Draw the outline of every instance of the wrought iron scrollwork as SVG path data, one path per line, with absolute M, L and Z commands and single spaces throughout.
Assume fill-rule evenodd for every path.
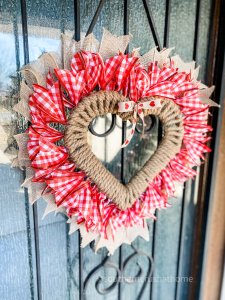
M 116 115 L 114 114 L 112 114 L 112 117 L 111 124 L 108 130 L 105 131 L 107 132 L 102 133 L 98 133 L 94 130 L 94 126 L 96 121 L 96 119 L 95 119 L 91 122 L 89 126 L 89 130 L 94 136 L 101 137 L 105 137 L 111 133 L 114 129 L 116 125 Z
M 109 287 L 102 289 L 101 290 L 101 286 L 103 279 L 100 277 L 96 280 L 95 285 L 96 291 L 101 295 L 105 295 L 109 293 L 116 287 L 118 282 L 121 275 L 120 269 L 119 269 L 117 265 L 111 262 L 107 261 L 104 267 L 107 268 L 112 268 L 116 270 L 116 274 L 115 279 Z
M 153 129 L 156 124 L 156 117 L 152 115 L 149 115 L 145 117 L 145 122 L 144 133 L 148 133 Z M 135 131 L 140 134 L 142 133 L 142 129 L 144 125 L 143 124 L 139 125 L 139 122 L 138 122 L 135 128 Z
M 83 290 L 85 296 L 87 289 L 87 288 L 89 284 L 92 277 L 103 267 L 107 267 L 107 263 L 109 259 L 109 256 L 106 256 L 101 262 L 100 264 L 99 264 L 90 271 L 84 282 L 84 288 Z M 95 283 L 95 287 L 98 293 L 102 295 L 104 295 L 108 293 L 115 288 L 116 284 L 113 283 L 113 284 L 102 291 L 100 289 L 100 285 L 103 279 L 100 277 L 99 276 Z
M 96 118 L 91 122 L 89 126 L 89 130 L 94 136 L 101 137 L 105 137 L 107 136 L 114 130 L 115 126 L 116 126 L 121 129 L 122 129 L 122 126 L 119 125 L 116 119 L 116 115 L 114 114 L 112 114 L 111 124 L 110 125 L 108 130 L 107 130 L 103 133 L 97 133 L 94 128 L 94 127 L 96 123 Z M 154 127 L 156 123 L 156 119 L 154 116 L 150 116 L 150 115 L 145 117 L 145 123 L 146 125 L 144 129 L 144 133 L 149 133 Z M 142 133 L 142 128 L 143 124 L 141 125 L 140 126 L 138 122 L 137 125 L 135 129 L 136 132 L 140 134 Z M 129 127 L 129 125 L 125 127 L 128 129 L 131 127 L 131 124 Z
M 154 264 L 152 256 L 136 248 L 132 245 L 131 247 L 135 250 L 134 251 L 131 255 L 127 257 L 123 264 L 123 282 L 130 284 L 135 283 L 137 278 L 144 278 L 143 283 L 139 292 L 137 296 L 137 299 L 140 299 L 145 289 L 148 282 L 151 281 L 151 278 L 153 274 L 153 270 Z M 130 276 L 128 277 L 125 276 L 125 271 L 126 267 L 133 259 L 137 257 L 138 256 L 143 256 L 147 258 L 148 262 L 148 266 L 146 274 L 145 275 L 142 267 L 138 262 L 136 263 L 138 267 L 138 271 L 135 276 L 131 277 Z
M 90 282 L 96 274 L 102 268 L 108 269 L 109 268 L 113 268 L 116 272 L 115 277 L 111 284 L 107 288 L 102 288 L 102 286 L 104 279 L 100 276 L 96 279 L 95 284 L 95 288 L 99 295 L 106 295 L 116 288 L 119 283 L 126 284 L 131 284 L 136 282 L 138 278 L 143 278 L 143 283 L 137 297 L 138 300 L 143 293 L 153 273 L 153 260 L 152 256 L 138 249 L 132 245 L 133 253 L 128 256 L 125 260 L 120 263 L 121 267 L 115 263 L 111 262 L 109 256 L 107 256 L 103 259 L 101 263 L 91 270 L 85 280 L 83 289 L 84 297 L 87 292 L 88 286 Z M 132 277 L 126 275 L 126 270 L 129 264 L 136 261 L 134 259 L 140 256 L 143 256 L 147 258 L 148 264 L 147 270 L 144 275 L 144 270 L 142 266 L 137 262 L 138 270 L 136 274 Z

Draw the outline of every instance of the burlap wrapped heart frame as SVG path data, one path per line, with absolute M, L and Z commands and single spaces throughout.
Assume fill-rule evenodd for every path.
M 175 193 L 175 182 L 182 183 L 197 174 L 192 167 L 200 164 L 205 152 L 211 151 L 206 144 L 208 140 L 207 133 L 212 130 L 207 124 L 208 106 L 217 104 L 209 98 L 213 90 L 197 81 L 198 70 L 193 62 L 185 64 L 178 56 L 168 57 L 171 49 L 165 49 L 159 52 L 155 48 L 142 56 L 135 50 L 130 54 L 124 54 L 131 36 L 115 37 L 105 29 L 100 45 L 92 34 L 77 42 L 66 36 L 62 36 L 62 54 L 52 53 L 45 53 L 35 62 L 22 68 L 23 79 L 20 91 L 20 102 L 13 108 L 32 123 L 25 133 L 15 136 L 19 147 L 18 157 L 13 164 L 26 169 L 26 178 L 23 186 L 28 188 L 31 204 L 41 197 L 48 203 L 45 214 L 53 211 L 65 213 L 69 218 L 71 233 L 79 228 L 82 238 L 82 248 L 94 240 L 97 249 L 106 246 L 111 254 L 123 243 L 131 243 L 138 235 L 148 240 L 149 236 L 146 219 L 154 218 L 155 209 L 168 208 L 168 198 Z M 127 185 L 121 184 L 102 164 L 92 152 L 87 140 L 88 126 L 94 118 L 110 113 L 118 115 L 124 120 L 130 120 L 133 124 L 133 132 L 137 116 L 134 112 L 141 106 L 145 107 L 138 115 L 143 121 L 144 116 L 154 115 L 159 118 L 163 127 L 163 138 L 156 151 L 143 167 L 131 180 Z M 134 106 L 134 111 L 121 111 L 121 103 L 128 107 L 131 100 Z M 65 132 L 53 128 L 52 123 L 65 124 Z M 160 106 L 145 108 L 148 102 L 160 103 Z
M 173 102 L 167 99 L 160 99 L 162 105 L 160 108 L 145 110 L 144 114 L 158 116 L 164 128 L 164 136 L 162 141 L 154 154 L 137 174 L 131 180 L 127 185 L 123 185 L 113 176 L 111 172 L 106 169 L 93 153 L 87 141 L 87 137 L 88 127 L 92 120 L 97 117 L 106 115 L 107 113 L 118 114 L 124 120 L 132 120 L 133 116 L 131 113 L 118 113 L 118 103 L 124 101 L 129 101 L 125 96 L 113 91 L 101 91 L 93 93 L 82 100 L 71 114 L 65 134 L 64 138 L 65 144 L 69 151 L 71 160 L 91 178 L 101 191 L 107 195 L 120 209 L 124 210 L 132 206 L 142 193 L 144 193 L 149 184 L 166 166 L 169 162 L 180 150 L 183 137 L 183 122 L 179 107 Z M 140 103 L 146 101 L 146 99 L 140 99 Z

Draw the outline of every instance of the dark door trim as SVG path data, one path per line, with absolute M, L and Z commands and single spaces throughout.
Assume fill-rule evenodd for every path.
M 210 144 L 210 148 L 212 149 L 212 153 L 207 156 L 205 165 L 201 168 L 200 175 L 198 198 L 196 212 L 193 244 L 192 251 L 192 259 L 190 276 L 193 277 L 193 281 L 190 286 L 189 293 L 189 300 L 199 299 L 200 295 L 200 289 L 206 289 L 205 285 L 201 285 L 201 281 L 203 277 L 202 271 L 204 267 L 203 260 L 206 245 L 205 241 L 207 225 L 209 218 L 209 204 L 213 198 L 215 183 L 216 166 L 219 142 L 222 135 L 220 120 L 222 120 L 223 111 L 223 107 L 222 103 L 223 99 L 222 94 L 223 94 L 222 87 L 222 77 L 224 68 L 225 32 L 225 7 L 222 0 L 212 1 L 211 26 L 211 31 L 209 39 L 209 46 L 207 75 L 206 82 L 209 86 L 214 85 L 216 86 L 214 96 L 215 102 L 220 102 L 221 106 L 220 110 L 212 108 L 213 116 L 208 122 L 213 126 L 214 130 L 213 138 Z M 222 269 L 217 271 L 222 274 Z M 214 297 L 210 299 L 218 299 Z

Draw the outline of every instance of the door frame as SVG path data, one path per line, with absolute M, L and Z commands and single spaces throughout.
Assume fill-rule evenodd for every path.
M 206 156 L 206 164 L 201 168 L 200 175 L 199 189 L 195 220 L 194 239 L 192 250 L 192 259 L 190 276 L 194 279 L 190 286 L 189 293 L 189 300 L 198 299 L 206 300 L 215 299 L 219 299 L 221 290 L 224 264 L 225 223 L 225 186 L 223 182 L 224 178 L 225 160 L 225 112 L 224 108 L 225 88 L 225 38 L 225 7 L 222 0 L 212 1 L 211 25 L 211 30 L 209 40 L 209 46 L 207 76 L 206 82 L 208 86 L 216 85 L 214 96 L 215 101 L 220 104 L 220 109 L 215 108 L 211 108 L 212 116 L 208 122 L 214 129 L 213 138 L 209 146 L 213 150 L 211 154 Z

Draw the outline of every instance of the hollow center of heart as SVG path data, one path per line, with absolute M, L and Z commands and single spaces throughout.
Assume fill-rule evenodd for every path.
M 144 165 L 150 158 L 156 150 L 160 139 L 159 138 L 162 132 L 160 123 L 157 117 L 153 116 L 149 116 L 145 117 L 145 132 L 142 138 L 142 131 L 143 125 L 141 121 L 138 121 L 134 135 L 131 140 L 130 144 L 125 148 L 121 149 L 122 141 L 122 132 L 124 128 L 122 130 L 122 121 L 120 117 L 116 115 L 115 126 L 111 132 L 108 131 L 112 128 L 112 116 L 109 114 L 105 116 L 96 118 L 91 125 L 91 131 L 88 135 L 88 141 L 91 146 L 93 152 L 103 164 L 118 180 L 122 180 L 124 184 L 127 184 L 131 179 Z M 128 120 L 126 123 L 126 135 L 128 135 L 131 129 L 131 124 Z

